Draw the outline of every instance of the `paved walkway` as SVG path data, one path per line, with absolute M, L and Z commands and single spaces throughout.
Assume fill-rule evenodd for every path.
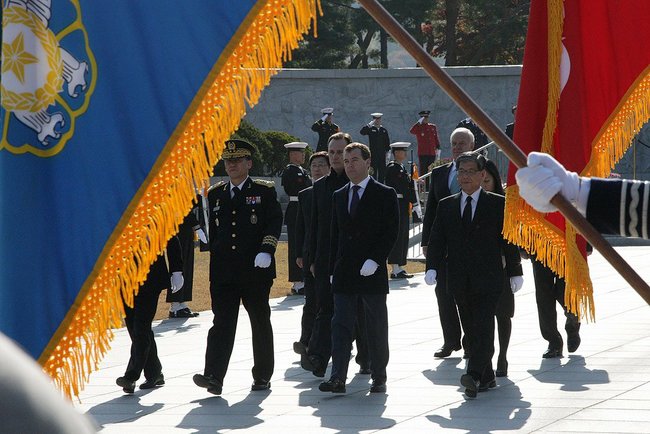
M 272 319 L 275 333 L 276 367 L 271 392 L 250 392 L 252 358 L 250 328 L 243 308 L 235 348 L 221 398 L 214 396 L 192 384 L 192 375 L 203 371 L 205 340 L 213 316 L 208 312 L 189 320 L 163 320 L 154 326 L 167 383 L 164 387 L 127 396 L 113 382 L 122 373 L 128 358 L 129 339 L 125 329 L 117 330 L 113 347 L 81 395 L 78 407 L 92 416 L 106 433 L 209 433 L 239 430 L 268 433 L 351 433 L 387 430 L 404 433 L 427 432 L 650 432 L 650 308 L 596 252 L 589 259 L 595 288 L 596 322 L 582 325 L 582 347 L 575 353 L 560 359 L 543 360 L 541 356 L 546 347 L 538 330 L 532 273 L 529 261 L 525 261 L 525 286 L 516 296 L 516 312 L 509 354 L 509 378 L 498 380 L 498 387 L 470 400 L 464 398 L 458 381 L 465 367 L 460 351 L 443 360 L 433 359 L 432 354 L 442 343 L 440 328 L 433 289 L 424 284 L 421 274 L 400 286 L 393 281 L 389 302 L 391 360 L 388 367 L 388 393 L 369 395 L 369 376 L 355 375 L 348 379 L 347 395 L 335 395 L 318 392 L 319 379 L 301 369 L 291 348 L 298 336 L 302 302 L 298 296 L 272 300 Z M 624 247 L 617 250 L 650 282 L 650 247 Z

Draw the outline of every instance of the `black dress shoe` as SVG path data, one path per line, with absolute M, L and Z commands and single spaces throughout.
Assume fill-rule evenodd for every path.
M 341 393 L 345 393 L 346 389 L 345 382 L 336 378 L 334 378 L 327 381 L 320 383 L 319 388 L 320 391 L 324 392 Z
M 480 383 L 479 381 L 473 379 L 473 377 L 469 374 L 463 374 L 460 379 L 461 385 L 465 387 L 465 395 L 471 398 L 475 398 L 479 389 Z
M 134 381 L 129 380 L 125 377 L 118 377 L 116 380 L 116 384 L 121 387 L 122 387 L 124 392 L 129 394 L 133 394 L 135 389 L 136 382 Z
M 495 372 L 495 376 L 498 377 L 507 377 L 508 364 L 507 360 L 503 362 L 501 361 L 497 361 L 497 368 Z
M 164 376 L 161 372 L 157 377 L 151 380 L 147 380 L 140 385 L 140 389 L 147 390 L 145 389 L 150 389 L 162 386 L 165 384 Z
M 549 348 L 543 353 L 542 357 L 545 359 L 554 358 L 561 358 L 562 356 L 562 349 L 560 348 Z
M 408 274 L 405 270 L 403 270 L 398 273 L 391 273 L 390 275 L 391 279 L 401 279 L 412 278 L 413 276 L 412 274 Z
M 251 391 L 258 391 L 269 390 L 271 386 L 271 385 L 270 381 L 262 379 L 257 379 L 256 381 L 255 379 L 251 387 Z
M 573 353 L 574 352 L 579 348 L 581 341 L 580 335 L 576 333 L 576 334 L 569 336 L 567 340 L 567 348 L 569 353 Z
M 206 388 L 208 392 L 217 395 L 221 395 L 223 385 L 221 381 L 217 379 L 212 375 L 206 375 L 196 374 L 192 377 L 194 382 L 198 387 Z
M 184 308 L 174 312 L 170 311 L 169 314 L 169 318 L 193 318 L 199 316 L 199 312 L 193 312 L 188 308 Z
M 311 355 L 313 356 L 309 356 L 309 362 L 312 368 L 312 372 L 314 376 L 321 378 L 323 378 L 325 375 L 326 370 L 327 366 L 321 360 L 318 356 L 315 356 Z
M 293 351 L 297 354 L 303 355 L 307 355 L 307 346 L 301 342 L 297 341 L 293 343 Z
M 497 384 L 495 379 L 493 379 L 487 382 L 482 382 L 480 383 L 478 388 L 478 392 L 483 392 L 493 388 L 496 388 Z
M 461 347 L 459 346 L 450 347 L 442 345 L 444 346 L 434 353 L 434 357 L 437 358 L 444 358 L 450 356 L 453 351 L 457 351 L 461 349 Z
M 369 367 L 361 366 L 358 372 L 358 374 L 365 375 L 370 375 L 372 372 L 370 368 Z
M 387 388 L 385 380 L 373 380 L 370 390 L 370 393 L 386 393 Z

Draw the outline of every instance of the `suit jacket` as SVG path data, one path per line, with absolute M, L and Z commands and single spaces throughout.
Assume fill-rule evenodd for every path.
M 350 293 L 373 294 L 388 293 L 388 281 L 386 260 L 397 238 L 399 226 L 399 215 L 397 198 L 394 190 L 370 178 L 365 190 L 358 204 L 354 217 L 349 215 L 348 204 L 350 185 L 348 184 L 334 193 L 331 230 L 330 273 L 333 277 L 332 286 L 333 293 Z M 374 260 L 379 266 L 373 275 L 365 277 L 360 275 L 361 267 L 368 258 Z
M 282 225 L 282 211 L 272 182 L 248 178 L 243 185 L 240 199 L 231 198 L 230 182 L 222 182 L 214 186 L 207 194 L 210 208 L 210 282 L 216 284 L 238 284 L 244 282 L 256 282 L 272 280 L 276 276 L 274 255 Z M 254 267 L 255 256 L 261 252 L 271 253 L 273 263 L 267 268 Z
M 452 163 L 447 163 L 449 164 L 438 166 L 432 170 L 430 178 L 430 190 L 427 200 L 423 222 L 421 245 L 426 246 L 428 245 L 431 228 L 436 217 L 436 215 L 438 204 L 442 199 L 451 195 L 448 183 L 449 174 L 452 167 Z
M 507 278 L 523 274 L 518 249 L 503 238 L 502 234 L 505 198 L 500 195 L 481 190 L 473 219 L 469 228 L 463 227 L 461 218 L 460 193 L 448 197 L 440 201 L 437 214 L 430 234 L 426 269 L 439 269 L 446 261 L 448 290 L 458 299 L 462 300 L 465 296 L 476 294 L 498 294 L 502 292 Z M 506 259 L 504 268 L 502 256 Z
M 311 213 L 313 197 L 313 187 L 308 187 L 298 193 L 298 208 L 296 218 L 296 245 L 298 246 L 299 252 L 298 257 L 303 257 L 303 266 L 310 264 L 309 257 L 309 247 L 311 228 Z
M 309 250 L 309 265 L 313 264 L 315 269 L 314 278 L 320 281 L 329 281 L 329 261 L 330 243 L 331 235 L 330 230 L 332 210 L 332 196 L 334 192 L 350 181 L 344 173 L 338 176 L 333 169 L 329 175 L 320 179 L 313 184 L 313 198 L 312 205 Z

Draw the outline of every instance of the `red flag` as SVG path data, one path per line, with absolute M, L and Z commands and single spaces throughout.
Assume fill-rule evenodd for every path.
M 516 120 L 515 141 L 525 153 L 541 150 L 555 156 L 566 168 L 585 176 L 606 177 L 630 145 L 631 141 L 650 116 L 650 28 L 646 22 L 650 14 L 650 2 L 643 0 L 610 1 L 606 0 L 532 0 Z M 504 232 L 508 239 L 536 254 L 540 260 L 567 280 L 566 302 L 572 311 L 593 317 L 592 287 L 584 254 L 584 242 L 559 213 L 541 214 L 524 204 L 514 184 L 515 167 L 509 171 Z

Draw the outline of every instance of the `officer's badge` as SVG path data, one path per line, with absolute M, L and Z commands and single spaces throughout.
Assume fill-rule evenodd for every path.
M 258 219 L 256 214 L 253 213 L 250 218 L 251 225 L 252 224 L 257 224 Z
M 253 205 L 260 204 L 261 202 L 261 196 L 247 196 L 246 199 L 246 204 L 249 205 Z
M 74 133 L 76 119 L 86 111 L 95 85 L 96 65 L 78 7 L 68 11 L 63 8 L 51 10 L 60 6 L 39 0 L 12 0 L 2 10 L 2 74 L 0 82 L 2 124 L 6 125 L 2 132 L 0 150 L 5 148 L 12 153 L 28 152 L 43 157 L 49 157 L 59 153 Z M 71 12 L 74 19 L 64 23 L 58 22 L 50 27 L 55 15 L 67 16 Z

